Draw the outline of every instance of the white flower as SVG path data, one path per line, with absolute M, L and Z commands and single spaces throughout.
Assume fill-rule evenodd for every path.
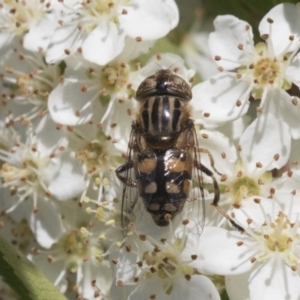
M 0 51 L 10 48 L 14 37 L 19 36 L 24 37 L 23 44 L 26 49 L 36 52 L 46 50 L 48 46 L 50 39 L 58 25 L 56 14 L 61 4 L 57 1 L 55 2 L 50 0 L 46 2 L 37 0 L 19 1 L 14 0 L 10 1 L 0 1 Z
M 126 115 L 131 115 L 133 109 L 131 83 L 132 77 L 129 65 L 122 62 L 113 62 L 105 67 L 101 67 L 82 60 L 75 60 L 71 59 L 67 61 L 67 65 L 62 82 L 49 94 L 48 108 L 52 118 L 57 123 L 69 125 L 77 125 L 89 122 L 96 122 L 103 128 L 105 133 L 113 127 L 118 127 L 122 130 L 127 128 L 129 131 L 131 118 L 125 118 Z M 127 126 L 119 122 L 127 122 Z
M 0 149 L 0 159 L 4 162 L 1 168 L 0 175 L 3 181 L 2 186 L 10 191 L 10 195 L 1 200 L 1 206 L 7 213 L 11 213 L 13 218 L 19 221 L 25 217 L 39 244 L 47 248 L 59 238 L 63 231 L 60 211 L 56 200 L 63 201 L 75 197 L 81 193 L 85 187 L 84 177 L 85 169 L 83 165 L 74 157 L 74 153 L 68 151 L 60 152 L 45 151 L 43 143 L 39 149 L 39 140 L 35 144 L 32 139 L 28 139 L 26 144 L 16 143 L 12 149 L 6 150 Z
M 299 86 L 299 55 L 295 55 L 299 48 L 300 27 L 299 20 L 300 13 L 298 4 L 283 3 L 276 6 L 263 18 L 259 26 L 260 35 L 265 41 L 254 46 L 252 30 L 249 24 L 231 15 L 219 16 L 214 21 L 216 31 L 210 34 L 209 41 L 209 49 L 218 66 L 221 73 L 214 76 L 209 80 L 194 87 L 193 91 L 194 97 L 192 103 L 198 114 L 202 118 L 201 122 L 207 126 L 215 126 L 242 116 L 248 111 L 250 95 L 255 99 L 262 99 L 257 110 L 259 114 L 273 113 L 275 117 L 286 122 L 293 138 L 300 138 L 299 121 L 300 107 L 298 98 L 289 95 L 286 91 L 291 88 L 292 84 Z
M 123 286 L 135 284 L 136 288 L 131 292 L 128 298 L 132 300 L 139 299 L 200 299 L 220 299 L 218 292 L 210 280 L 199 273 L 198 265 L 199 249 L 200 241 L 202 242 L 200 235 L 189 234 L 187 229 L 184 224 L 172 237 L 167 238 L 155 239 L 148 235 L 143 235 L 136 231 L 133 236 L 126 239 L 124 247 L 120 250 L 120 257 L 115 261 L 117 269 L 116 277 L 118 286 Z
M 27 126 L 29 124 L 38 117 L 41 117 L 48 113 L 47 104 L 48 97 L 50 93 L 58 83 L 62 71 L 59 65 L 46 65 L 44 56 L 40 53 L 33 53 L 23 49 L 20 45 L 20 41 L 16 39 L 12 49 L 10 49 L 1 57 L 0 66 L 0 73 L 4 88 L 2 92 L 2 98 L 6 106 L 6 111 L 10 111 L 10 122 L 16 123 L 21 122 Z
M 105 135 L 102 130 L 95 124 L 87 124 L 73 127 L 69 135 L 69 142 L 68 149 L 74 152 L 76 157 L 81 163 L 85 165 L 87 171 L 85 177 L 86 187 L 81 197 L 81 201 L 89 202 L 90 200 L 94 200 L 100 206 L 100 201 L 113 202 L 120 188 L 120 183 L 117 179 L 115 173 L 115 168 L 122 163 L 122 152 L 116 147 L 117 141 L 112 139 L 110 135 Z M 123 148 L 123 153 L 126 153 L 127 148 Z
M 67 288 L 67 279 L 69 284 L 73 284 L 74 291 L 82 297 L 86 299 L 91 299 L 96 295 L 100 295 L 100 299 L 106 299 L 112 282 L 112 273 L 107 260 L 102 256 L 105 252 L 105 248 L 99 235 L 101 228 L 97 225 L 87 219 L 87 215 L 80 210 L 76 202 L 72 201 L 68 201 L 62 209 L 64 216 L 64 233 L 50 249 L 38 249 L 34 254 L 30 254 L 29 257 L 58 288 L 64 293 Z M 69 272 L 75 276 L 70 276 Z M 98 231 L 98 235 L 94 234 Z
M 195 70 L 200 75 L 202 80 L 206 80 L 219 72 L 216 65 L 214 61 L 211 57 L 210 52 L 208 46 L 208 41 L 209 33 L 213 30 L 212 21 L 208 21 L 209 25 L 203 28 L 199 26 L 200 28 L 195 33 L 195 29 L 191 32 L 187 34 L 182 45 L 182 49 L 184 56 L 186 62 L 189 67 Z
M 219 174 L 213 169 L 208 155 L 202 154 L 201 161 L 205 166 L 209 168 L 214 172 L 221 191 L 220 205 L 226 210 L 235 207 L 242 207 L 253 195 L 266 197 L 270 196 L 270 189 L 276 187 L 270 171 L 275 168 L 279 169 L 287 163 L 290 146 L 288 136 L 282 137 L 273 133 L 279 125 L 279 121 L 273 119 L 272 124 L 269 128 L 263 128 L 266 132 L 265 138 L 261 141 L 256 131 L 260 132 L 260 127 L 254 122 L 247 128 L 240 138 L 239 144 L 237 148 L 238 152 L 231 141 L 221 133 L 211 130 L 199 130 L 199 143 L 200 147 L 208 150 L 213 158 L 215 168 Z M 218 224 L 221 216 L 210 204 L 207 209 L 206 224 Z M 211 202 L 212 195 L 205 198 Z M 265 117 L 261 116 L 262 125 Z M 283 143 L 286 147 L 281 147 Z M 271 143 L 272 147 L 268 147 Z
M 146 42 L 144 51 L 149 49 L 149 43 L 146 41 L 152 41 L 164 36 L 178 24 L 178 8 L 173 0 L 162 1 L 158 0 L 154 0 L 150 3 L 142 0 L 134 0 L 129 2 L 124 0 L 119 0 L 113 1 L 107 0 L 89 1 L 83 2 L 76 0 L 70 0 L 64 2 L 66 10 L 60 21 L 60 25 L 52 37 L 51 44 L 47 52 L 47 62 L 51 63 L 63 59 L 69 55 L 78 51 L 82 53 L 83 57 L 89 61 L 102 65 L 107 64 L 121 54 L 128 39 L 137 44 Z
M 210 229 L 202 235 L 206 240 L 206 246 L 202 251 L 202 260 L 200 264 L 204 271 L 219 274 L 226 275 L 226 288 L 230 299 L 298 299 L 300 291 L 299 285 L 300 281 L 299 265 L 300 253 L 300 237 L 298 200 L 294 199 L 295 192 L 291 191 L 293 182 L 289 182 L 290 193 L 281 194 L 280 189 L 276 190 L 281 198 L 281 203 L 285 202 L 285 210 L 270 198 L 258 197 L 252 197 L 240 208 L 233 210 L 236 220 L 245 228 L 246 233 L 229 232 L 223 229 Z M 287 185 L 281 189 L 286 190 Z M 295 184 L 294 188 L 299 188 Z M 297 212 L 293 212 L 295 207 Z

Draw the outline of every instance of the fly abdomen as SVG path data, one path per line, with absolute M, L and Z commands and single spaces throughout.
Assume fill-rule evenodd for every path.
M 153 219 L 158 226 L 164 226 L 168 225 L 168 221 L 166 215 L 173 217 L 177 214 L 181 212 L 188 197 L 191 177 L 189 170 L 190 165 L 186 156 L 181 153 L 178 149 L 171 149 L 166 151 L 155 151 L 147 150 L 139 156 L 139 160 L 137 168 L 137 179 L 139 194 L 142 199 L 147 210 L 152 216 Z M 146 161 L 150 156 L 153 160 L 153 164 L 146 163 Z M 156 162 L 155 167 L 150 167 L 144 168 L 147 164 L 154 166 L 154 160 Z M 149 155 L 151 151 L 153 155 Z

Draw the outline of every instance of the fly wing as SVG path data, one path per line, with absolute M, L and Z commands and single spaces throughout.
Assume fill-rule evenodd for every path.
M 202 171 L 199 167 L 201 164 L 201 160 L 200 153 L 198 150 L 199 147 L 198 142 L 196 131 L 193 123 L 191 122 L 189 126 L 184 130 L 182 134 L 183 138 L 178 146 L 183 151 L 186 153 L 186 164 L 189 164 L 184 168 L 190 171 L 190 181 L 191 181 L 189 193 L 185 209 L 185 213 L 190 222 L 196 223 L 195 226 L 191 223 L 193 230 L 191 230 L 197 234 L 201 234 L 204 226 L 205 220 L 205 202 Z
M 138 200 L 137 180 L 136 179 L 135 163 L 134 161 L 136 154 L 138 151 L 137 142 L 140 138 L 140 137 L 136 130 L 133 124 L 129 140 L 127 154 L 126 159 L 126 163 L 118 168 L 116 171 L 118 177 L 123 183 L 122 199 L 121 208 L 121 226 L 125 236 L 126 235 L 128 224 L 133 221 L 134 221 L 135 217 L 133 213 L 134 208 Z

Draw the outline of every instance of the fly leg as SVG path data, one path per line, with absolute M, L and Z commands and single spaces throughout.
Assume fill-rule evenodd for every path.
M 199 148 L 196 150 L 200 153 L 207 154 L 209 158 L 210 162 L 210 164 L 212 168 L 218 175 L 222 176 L 224 174 L 222 174 L 215 168 L 214 164 L 214 160 L 212 156 L 212 155 L 208 149 L 203 148 Z
M 137 183 L 127 176 L 128 175 L 128 171 L 133 168 L 133 161 L 128 161 L 128 162 L 123 165 L 122 165 L 115 170 L 117 176 L 119 180 L 123 182 L 124 185 L 131 187 L 136 187 Z M 120 175 L 125 172 L 126 172 L 125 175 Z
M 196 168 L 197 168 L 207 175 L 207 176 L 211 177 L 213 181 L 214 191 L 214 197 L 212 205 L 215 206 L 218 211 L 232 224 L 235 228 L 241 232 L 242 232 L 246 231 L 232 219 L 218 204 L 220 197 L 220 192 L 218 184 L 214 175 L 209 169 L 202 164 L 196 160 L 195 163 Z

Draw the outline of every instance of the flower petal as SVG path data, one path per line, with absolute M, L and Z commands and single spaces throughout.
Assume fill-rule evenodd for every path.
M 216 288 L 212 282 L 209 278 L 203 275 L 193 275 L 188 281 L 183 277 L 177 280 L 174 283 L 172 291 L 170 295 L 172 300 L 183 300 L 181 299 L 190 300 L 198 299 L 205 300 L 220 300 L 220 296 Z
M 165 36 L 172 29 L 177 25 L 178 21 L 179 14 L 178 9 L 176 5 L 173 0 L 162 1 L 158 0 L 152 0 L 151 2 L 142 0 L 135 0 L 131 6 L 126 6 L 127 13 L 123 14 L 119 17 L 121 26 L 122 28 L 128 36 L 134 39 L 140 37 L 144 40 L 154 40 Z
M 76 23 L 72 22 L 62 26 L 57 27 L 46 53 L 46 62 L 50 64 L 60 61 L 64 59 L 69 55 L 75 53 L 82 44 L 82 39 L 81 34 L 78 28 Z
M 280 255 L 272 257 L 268 262 L 261 265 L 252 272 L 249 278 L 250 299 L 283 299 L 298 300 L 300 293 L 300 278 L 298 273 L 294 271 L 289 267 L 285 264 Z
M 193 116 L 197 123 L 202 124 L 208 128 L 217 126 L 225 122 L 237 119 L 242 116 L 247 112 L 249 105 L 249 100 L 251 83 L 241 80 L 237 80 L 234 74 L 227 73 L 220 73 L 212 77 L 211 79 L 197 85 L 192 89 L 193 97 L 191 103 L 193 110 Z
M 91 120 L 94 112 L 97 108 L 97 101 L 93 102 L 89 99 L 93 99 L 95 95 L 95 91 L 86 90 L 84 93 L 81 89 L 81 85 L 76 81 L 66 80 L 57 86 L 50 94 L 48 100 L 48 108 L 51 116 L 54 122 L 61 124 L 72 125 L 77 125 L 81 124 L 86 123 Z M 88 105 L 86 104 L 88 101 L 92 102 Z M 80 111 L 80 114 L 76 113 Z
M 53 245 L 53 243 L 57 242 L 63 233 L 64 229 L 60 212 L 56 205 L 53 201 L 48 198 L 44 197 L 40 197 L 37 204 L 38 206 L 38 211 L 33 213 L 31 204 L 26 206 L 27 210 L 26 217 L 29 225 L 36 239 L 41 246 L 48 249 Z
M 214 165 L 218 172 L 222 174 L 227 174 L 230 172 L 232 164 L 237 161 L 237 154 L 235 146 L 231 142 L 226 136 L 219 132 L 211 130 L 201 130 L 198 135 L 199 139 L 199 145 L 200 149 L 208 150 L 212 156 L 214 161 Z M 208 155 L 204 153 L 201 153 L 201 163 L 205 165 L 208 168 L 212 170 L 211 162 Z
M 249 300 L 249 293 L 248 280 L 252 270 L 249 271 L 243 274 L 237 275 L 230 275 L 225 277 L 225 280 L 226 290 L 230 300 Z M 258 298 L 261 299 L 263 298 Z
M 171 297 L 167 295 L 163 289 L 158 283 L 159 282 L 152 282 L 154 283 L 140 284 L 139 284 L 133 292 L 129 295 L 128 300 L 133 300 L 150 299 L 154 297 L 154 299 L 171 300 Z
M 212 58 L 216 61 L 217 65 L 221 67 L 226 70 L 232 70 L 237 68 L 242 65 L 247 65 L 251 63 L 252 58 L 251 53 L 254 53 L 254 48 L 252 28 L 248 23 L 237 18 L 231 15 L 225 15 L 219 16 L 214 20 L 215 31 L 210 34 L 208 44 Z
M 80 161 L 75 158 L 73 153 L 67 151 L 59 154 L 51 160 L 47 168 L 47 174 L 45 174 L 44 179 L 45 183 L 48 184 L 48 190 L 52 193 L 50 194 L 59 200 L 67 200 L 77 196 L 82 193 L 85 188 L 85 182 L 84 178 L 85 174 L 85 167 Z
M 248 171 L 254 171 L 258 168 L 265 168 L 266 170 L 270 170 L 274 168 L 280 168 L 285 165 L 289 157 L 291 146 L 291 138 L 287 124 L 281 120 L 276 119 L 272 114 L 262 114 L 246 129 L 241 138 L 240 143 L 242 149 L 241 154 L 242 159 L 248 166 Z
M 84 41 L 82 45 L 82 54 L 85 59 L 91 62 L 96 63 L 100 65 L 104 65 L 108 63 L 121 53 L 124 47 L 125 43 L 125 34 L 120 29 L 118 25 L 112 22 L 107 23 L 105 22 L 101 22 L 87 37 Z
M 44 18 L 37 24 L 32 28 L 30 28 L 29 32 L 24 36 L 23 43 L 24 48 L 31 51 L 37 52 L 43 50 L 41 51 L 46 51 L 57 26 L 58 25 L 57 18 L 53 13 L 49 13 L 51 14 L 46 14 Z
M 295 5 L 291 3 L 285 3 L 277 5 L 268 12 L 261 21 L 259 25 L 259 31 L 261 35 L 268 34 L 269 38 L 268 39 L 269 45 L 271 44 L 273 48 L 274 54 L 276 56 L 283 53 L 290 52 L 294 51 L 299 45 L 300 27 L 300 4 L 298 3 Z M 291 35 L 295 37 L 291 40 Z
M 199 250 L 199 258 L 200 262 L 199 267 L 199 272 L 210 274 L 228 275 L 233 274 L 240 274 L 249 270 L 252 266 L 250 259 L 255 254 L 255 247 L 251 247 L 255 242 L 247 236 L 235 231 L 229 231 L 222 228 L 206 226 L 204 229 L 201 236 L 201 240 L 204 241 Z M 243 241 L 243 245 L 239 246 L 238 242 Z
M 290 80 L 296 85 L 299 87 L 300 87 L 300 71 L 299 73 L 300 65 L 300 55 L 298 52 L 297 56 L 296 54 L 287 68 L 285 72 L 289 79 Z
M 300 116 L 300 98 L 293 96 L 291 97 L 288 93 L 283 90 L 272 89 L 268 93 L 266 101 L 264 108 L 268 113 L 272 113 L 277 119 L 281 119 L 288 125 L 292 138 L 296 139 L 300 139 L 300 124 L 299 120 Z

